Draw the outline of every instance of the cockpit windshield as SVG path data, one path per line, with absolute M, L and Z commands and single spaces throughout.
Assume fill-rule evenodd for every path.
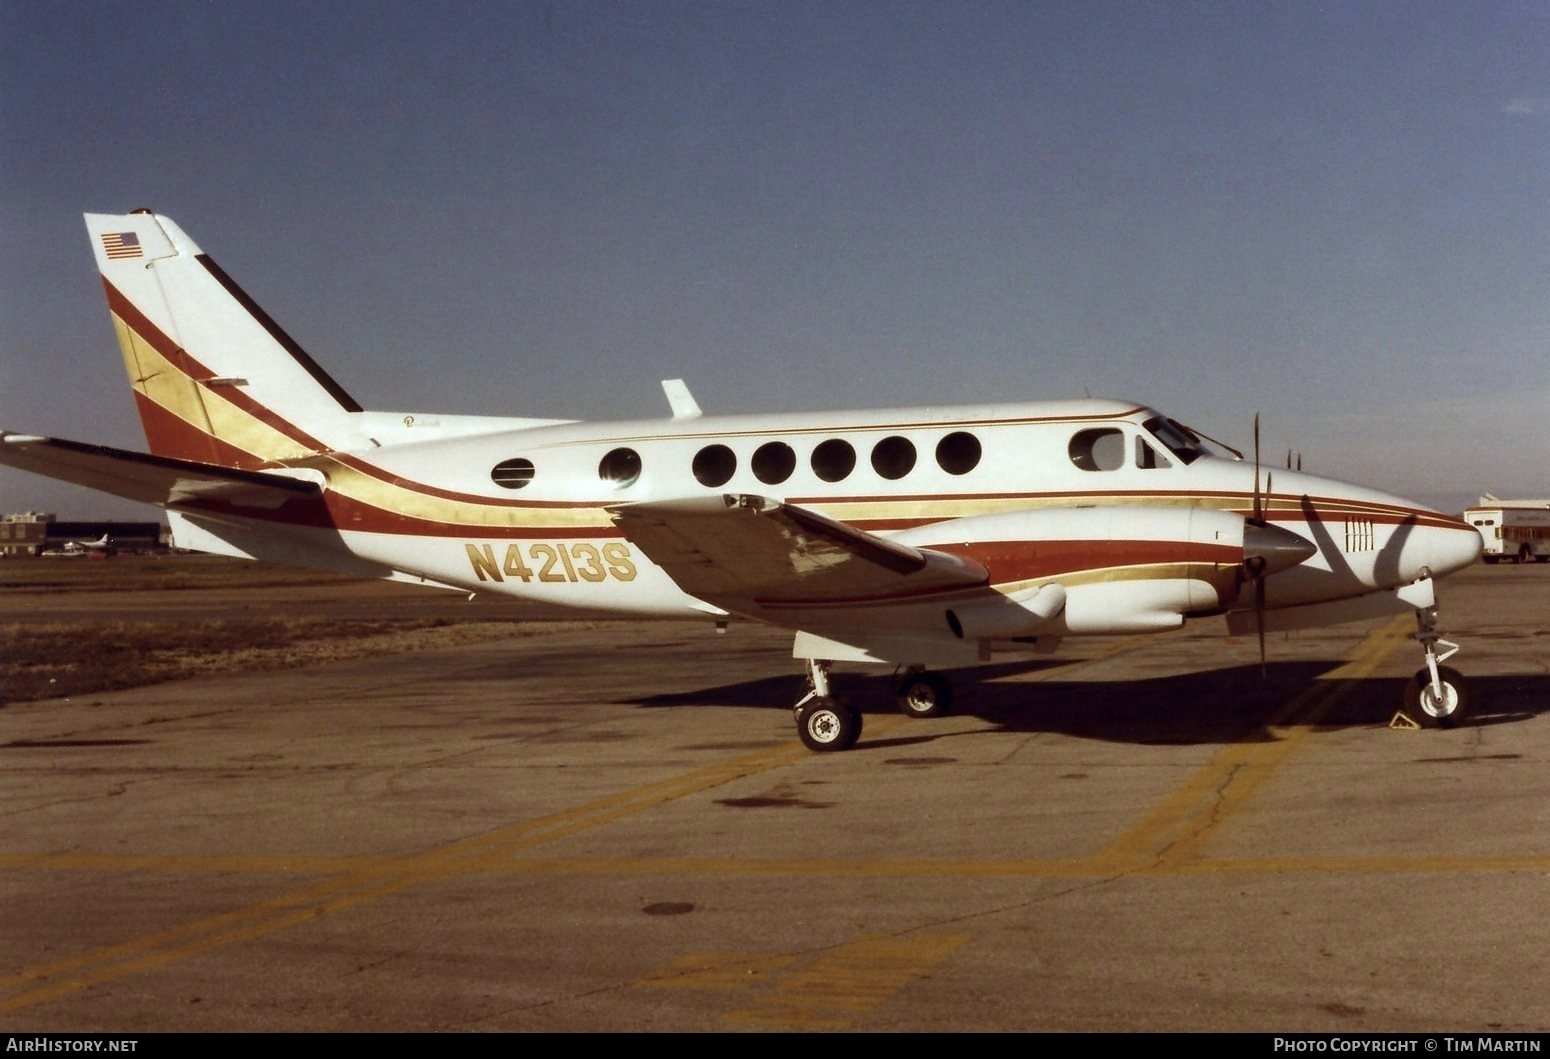
M 1144 422 L 1143 426 L 1183 463 L 1188 464 L 1202 456 L 1209 455 L 1209 451 L 1194 432 L 1174 421 L 1161 416 L 1157 416 Z

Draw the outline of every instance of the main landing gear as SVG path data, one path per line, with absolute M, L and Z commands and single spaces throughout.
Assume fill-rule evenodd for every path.
M 810 658 L 807 662 L 808 692 L 794 707 L 799 738 L 808 749 L 819 752 L 844 750 L 854 745 L 862 730 L 862 715 L 854 707 L 831 694 L 829 675 L 830 661 Z M 909 716 L 920 718 L 938 717 L 948 712 L 952 704 L 953 694 L 951 683 L 941 674 L 914 665 L 903 672 L 894 685 L 901 711 Z
M 807 662 L 809 692 L 794 706 L 799 737 L 807 748 L 816 752 L 823 752 L 844 750 L 854 745 L 862 729 L 862 715 L 853 706 L 831 696 L 828 676 L 831 662 L 809 658 Z
M 1442 638 L 1437 630 L 1438 611 L 1434 605 L 1416 609 L 1417 631 L 1414 638 L 1422 645 L 1426 665 L 1416 672 L 1405 688 L 1404 709 L 1425 727 L 1452 728 L 1464 717 L 1469 702 L 1462 676 L 1456 669 L 1440 664 L 1458 652 L 1459 645 Z M 1437 649 L 1439 645 L 1446 649 L 1440 654 Z
M 908 668 L 895 683 L 895 691 L 898 697 L 901 711 L 910 717 L 927 718 L 942 716 L 950 711 L 953 699 L 953 689 L 946 677 L 918 666 Z

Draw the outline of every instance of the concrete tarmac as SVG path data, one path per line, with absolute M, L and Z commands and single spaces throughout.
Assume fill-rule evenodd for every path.
M 959 705 L 950 717 L 912 721 L 895 713 L 884 673 L 842 669 L 838 687 L 866 712 L 857 748 L 820 756 L 800 747 L 789 710 L 802 688 L 786 635 L 760 628 L 626 622 L 524 626 L 505 641 L 297 670 L 188 681 L 0 710 L 0 1031 L 298 1031 L 1121 1031 L 1546 1032 L 1550 1017 L 1550 566 L 1474 567 L 1441 584 L 1442 631 L 1464 647 L 1452 663 L 1469 677 L 1474 714 L 1456 730 L 1391 729 L 1405 680 L 1421 661 L 1410 617 L 1269 637 L 1268 679 L 1261 681 L 1256 645 L 1206 621 L 1174 635 L 1072 641 L 1061 655 L 954 673 Z

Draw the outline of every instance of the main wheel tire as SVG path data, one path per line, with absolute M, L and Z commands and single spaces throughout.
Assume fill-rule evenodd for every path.
M 906 715 L 917 718 L 930 718 L 944 715 L 950 711 L 953 699 L 952 684 L 943 676 L 934 672 L 923 671 L 911 674 L 904 680 L 899 695 L 900 710 Z
M 852 707 L 836 699 L 820 697 L 810 701 L 798 709 L 796 718 L 799 737 L 808 749 L 817 752 L 827 752 L 847 749 L 855 743 L 860 734 L 862 726 L 861 714 Z
M 1532 557 L 1532 551 L 1529 545 L 1525 544 L 1520 547 L 1517 557 L 1517 563 L 1521 565 L 1527 563 Z
M 1442 686 L 1442 697 L 1438 697 L 1433 689 L 1429 671 L 1425 668 L 1418 670 L 1406 687 L 1405 700 L 1406 711 L 1425 727 L 1450 728 L 1459 723 L 1466 714 L 1468 702 L 1462 675 L 1450 666 L 1438 666 L 1438 672 Z

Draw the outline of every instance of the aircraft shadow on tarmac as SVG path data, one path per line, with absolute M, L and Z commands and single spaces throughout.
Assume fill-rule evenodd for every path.
M 1140 745 L 1185 745 L 1274 741 L 1271 723 L 1301 723 L 1300 711 L 1277 717 L 1295 697 L 1316 687 L 1322 676 L 1343 664 L 1339 660 L 1270 663 L 1263 678 L 1257 664 L 1123 681 L 1018 681 L 1011 678 L 1060 664 L 1042 661 L 990 665 L 949 673 L 955 688 L 954 714 L 990 720 L 1003 732 L 1048 733 Z M 1469 677 L 1470 714 L 1461 727 L 1505 724 L 1529 719 L 1550 708 L 1550 676 L 1521 675 Z M 645 707 L 704 705 L 788 708 L 803 692 L 802 679 L 785 675 L 633 700 Z M 1387 726 L 1401 707 L 1405 681 L 1390 677 L 1361 679 L 1315 721 L 1320 729 Z M 898 712 L 887 675 L 836 673 L 835 690 L 870 716 Z M 869 746 L 896 746 L 931 742 L 939 737 L 925 720 L 917 732 L 862 742 Z

